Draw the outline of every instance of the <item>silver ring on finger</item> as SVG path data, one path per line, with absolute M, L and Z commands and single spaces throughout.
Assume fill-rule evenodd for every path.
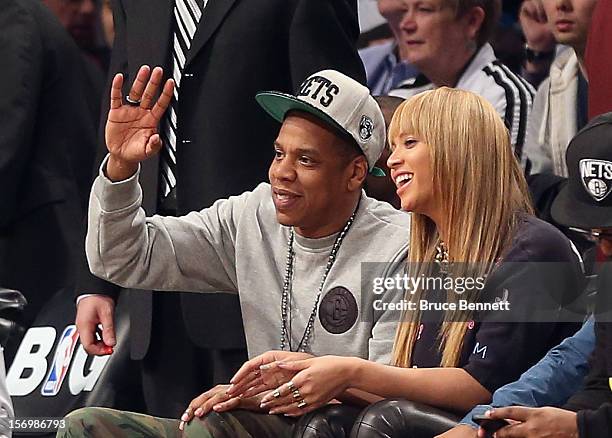
M 281 394 L 280 395 L 280 390 L 276 389 L 275 391 L 274 389 L 273 396 L 275 398 L 280 398 Z
M 301 409 L 305 408 L 307 406 L 307 402 L 306 401 L 302 399 L 297 405 L 298 408 Z
M 302 397 L 298 389 L 295 389 L 293 392 L 293 398 L 297 400 L 298 399 L 302 399 Z
M 292 392 L 297 389 L 296 388 L 293 382 L 292 381 L 288 381 L 290 382 L 287 382 L 287 385 L 289 392 Z
M 125 98 L 127 104 L 131 106 L 140 106 L 141 102 L 140 98 L 136 100 L 132 99 L 128 94 Z

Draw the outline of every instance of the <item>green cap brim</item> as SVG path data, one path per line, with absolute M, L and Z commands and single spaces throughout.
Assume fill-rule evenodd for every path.
M 370 175 L 378 177 L 385 177 L 386 175 L 386 173 L 381 169 L 379 167 L 373 166 L 371 170 L 369 172 Z
M 288 112 L 293 110 L 306 112 L 311 114 L 328 124 L 334 129 L 338 130 L 345 135 L 352 137 L 344 128 L 324 112 L 306 102 L 299 99 L 292 95 L 284 93 L 272 91 L 265 91 L 256 94 L 255 99 L 264 110 L 277 121 L 281 123 L 283 122 Z
M 272 117 L 279 122 L 282 123 L 289 111 L 302 111 L 313 115 L 348 137 L 352 138 L 351 134 L 324 112 L 306 102 L 299 99 L 292 95 L 284 93 L 272 91 L 258 92 L 255 97 L 259 105 Z M 372 167 L 369 172 L 372 176 L 385 176 L 385 173 L 380 168 Z

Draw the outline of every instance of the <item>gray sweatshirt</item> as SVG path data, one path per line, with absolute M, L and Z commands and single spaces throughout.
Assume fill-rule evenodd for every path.
M 210 207 L 178 218 L 157 216 L 147 218 L 140 207 L 142 194 L 137 175 L 114 184 L 100 171 L 91 192 L 86 250 L 90 269 L 95 275 L 125 287 L 169 291 L 213 292 L 232 291 L 239 294 L 249 357 L 280 347 L 281 301 L 287 257 L 289 229 L 277 222 L 269 184 L 262 183 L 251 192 L 217 201 Z M 374 295 L 372 286 L 375 277 L 395 276 L 404 272 L 409 238 L 409 215 L 368 197 L 363 193 L 354 223 L 344 239 L 335 262 L 326 280 L 309 344 L 310 350 L 315 355 L 330 354 L 361 357 L 385 363 L 389 362 L 399 312 L 375 310 L 373 301 L 382 297 Z M 304 238 L 296 234 L 294 245 L 294 269 L 291 302 L 291 338 L 294 349 L 299 343 L 314 305 L 317 292 L 336 235 L 315 239 Z M 401 300 L 401 293 L 395 293 L 385 301 Z M 378 262 L 362 269 L 361 262 Z

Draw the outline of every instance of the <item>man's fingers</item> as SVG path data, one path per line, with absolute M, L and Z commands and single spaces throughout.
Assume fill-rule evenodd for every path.
M 165 83 L 161 94 L 152 109 L 151 112 L 157 121 L 161 120 L 162 116 L 169 105 L 173 96 L 174 82 L 172 79 L 168 79 Z
M 133 83 L 128 95 L 130 100 L 134 102 L 140 101 L 148 81 L 149 80 L 150 70 L 149 66 L 143 64 L 140 68 Z
M 96 333 L 97 325 L 94 323 L 77 323 L 77 330 L 78 330 L 81 343 L 87 353 L 92 355 L 96 355 L 98 356 L 107 354 L 107 347 L 101 342 L 96 340 Z
M 111 87 L 110 100 L 110 109 L 117 109 L 121 107 L 122 103 L 122 97 L 123 75 L 120 73 L 118 73 L 114 76 Z
M 219 403 L 224 402 L 230 399 L 230 397 L 224 393 L 219 393 L 214 396 L 208 400 L 194 411 L 194 415 L 198 417 L 202 417 L 208 413 L 212 410 L 213 406 Z
M 113 347 L 116 343 L 115 331 L 114 326 L 114 309 L 110 305 L 100 310 L 100 314 L 99 316 L 102 327 L 102 340 L 106 346 Z
M 308 403 L 300 408 L 299 409 L 298 405 L 302 400 L 298 401 L 292 402 L 276 408 L 270 410 L 269 413 L 273 415 L 276 414 L 282 414 L 288 416 L 298 416 L 303 415 L 310 406 Z
M 146 109 L 150 109 L 153 103 L 154 98 L 161 83 L 163 75 L 163 69 L 160 67 L 155 67 L 152 72 L 150 78 L 147 83 L 143 93 L 142 92 L 140 107 Z
M 298 408 L 296 404 L 294 409 L 286 413 L 285 415 L 290 416 L 299 416 L 304 415 L 319 408 L 319 407 L 323 406 L 323 403 L 316 403 L 312 404 L 308 404 L 302 408 Z
M 145 153 L 146 157 L 150 157 L 154 155 L 160 150 L 162 146 L 162 142 L 159 134 L 153 134 L 149 139 L 146 145 L 145 146 Z
M 492 419 L 510 419 L 522 422 L 526 422 L 530 415 L 533 410 L 533 408 L 524 407 L 520 406 L 515 406 L 511 407 L 497 408 L 487 411 L 486 415 Z
M 246 390 L 242 395 L 243 398 L 249 398 L 260 394 L 270 389 L 267 385 L 263 384 L 255 386 L 254 386 Z
M 545 24 L 548 20 L 545 10 L 541 1 L 539 0 L 533 0 L 533 2 L 537 11 L 538 17 L 540 22 Z
M 520 423 L 518 424 L 504 427 L 498 430 L 495 434 L 495 438 L 523 438 L 529 436 L 527 432 L 526 427 L 524 423 Z

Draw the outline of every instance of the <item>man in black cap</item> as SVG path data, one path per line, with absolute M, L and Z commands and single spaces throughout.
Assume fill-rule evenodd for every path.
M 612 305 L 612 268 L 609 263 L 600 263 L 597 304 L 595 310 L 595 325 L 596 347 L 590 361 L 590 371 L 581 390 L 574 394 L 562 409 L 550 407 L 537 408 L 517 407 L 498 408 L 488 411 L 486 415 L 493 419 L 509 419 L 517 422 L 498 430 L 495 438 L 508 438 L 523 437 L 534 438 L 545 437 L 590 438 L 609 437 L 612 429 Z M 612 260 L 612 113 L 606 113 L 594 119 L 574 137 L 568 149 L 566 158 L 569 172 L 568 183 L 559 194 L 552 207 L 552 215 L 557 222 L 587 233 L 597 244 L 597 261 L 603 262 Z M 480 429 L 478 436 L 484 436 L 484 431 Z

